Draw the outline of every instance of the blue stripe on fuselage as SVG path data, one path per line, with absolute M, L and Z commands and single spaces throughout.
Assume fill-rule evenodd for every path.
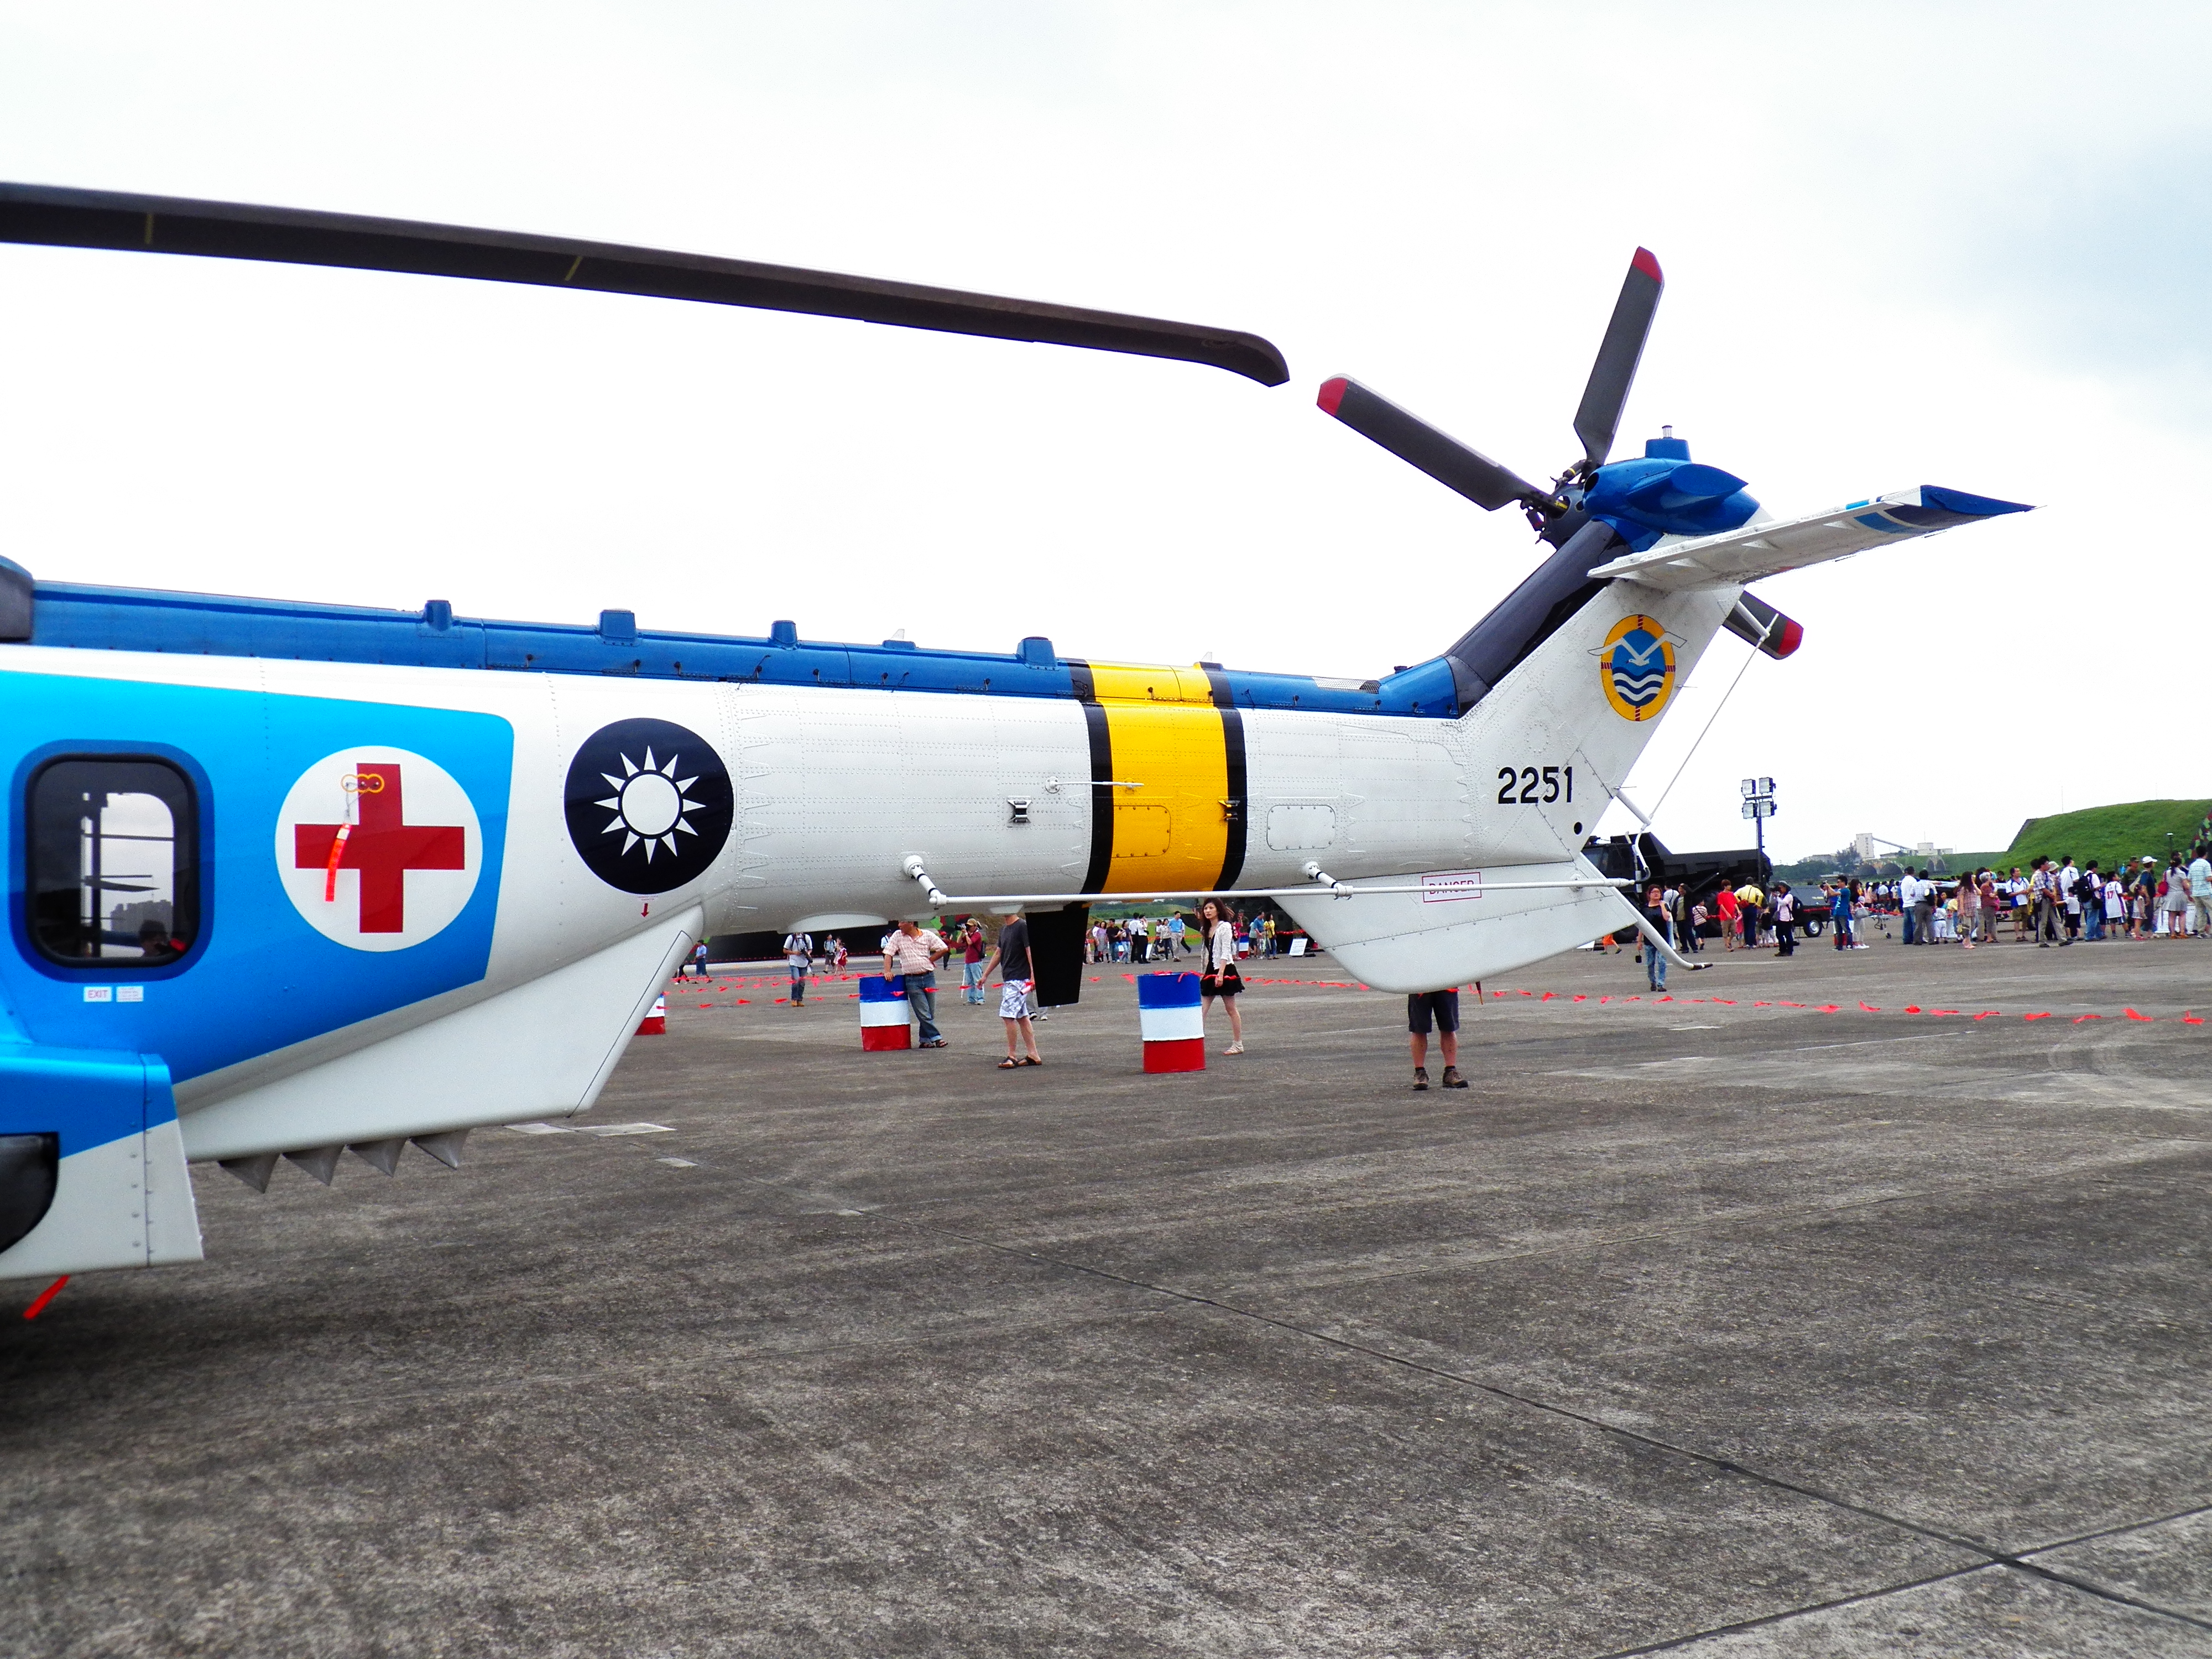
M 43 582 L 36 587 L 33 644 L 59 647 L 723 682 L 1077 699 L 1071 669 L 1042 638 L 1016 653 L 925 650 L 902 641 L 872 646 L 671 632 L 469 619 L 435 614 Z M 1310 676 L 1228 671 L 1224 677 L 1237 707 L 1444 718 L 1459 713 L 1449 665 L 1439 658 L 1373 682 L 1325 684 Z

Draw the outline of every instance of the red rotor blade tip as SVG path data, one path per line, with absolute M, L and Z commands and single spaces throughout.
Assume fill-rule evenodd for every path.
M 1656 281 L 1663 283 L 1663 276 L 1656 257 L 1648 249 L 1638 246 L 1632 262 L 1633 270 L 1638 270 Z
M 1348 380 L 1345 377 L 1336 377 L 1323 383 L 1318 390 L 1317 407 L 1334 417 L 1347 388 Z

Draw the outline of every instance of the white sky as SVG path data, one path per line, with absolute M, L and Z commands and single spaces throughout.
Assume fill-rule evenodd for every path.
M 1626 455 L 1663 422 L 1782 511 L 1930 482 L 2044 504 L 2037 514 L 1760 585 L 1808 634 L 1790 663 L 1755 663 L 1665 805 L 1658 829 L 1678 848 L 1743 844 L 1735 780 L 1778 777 L 1784 855 L 1832 849 L 1856 830 L 1971 849 L 2002 846 L 2023 817 L 2106 800 L 2212 793 L 2196 682 L 2212 367 L 2212 11 L 2201 6 L 1220 3 L 454 4 L 0 6 L 0 179 L 337 209 L 634 242 L 1063 301 L 1253 330 L 1285 349 L 1294 379 L 1274 391 L 1197 367 L 714 308 L 409 277 L 0 247 L 0 549 L 43 577 L 411 606 L 442 596 L 464 613 L 579 622 L 626 605 L 647 625 L 758 633 L 787 616 L 810 637 L 1003 648 L 1036 631 L 1070 653 L 1364 676 L 1437 653 L 1533 566 L 1535 550 L 1515 514 L 1485 515 L 1315 410 L 1315 385 L 1346 371 L 1533 476 L 1573 454 L 1568 420 L 1631 250 L 1653 246 L 1670 283 L 1620 439 Z M 1654 799 L 1743 659 L 1725 639 L 1680 697 L 1630 790 Z

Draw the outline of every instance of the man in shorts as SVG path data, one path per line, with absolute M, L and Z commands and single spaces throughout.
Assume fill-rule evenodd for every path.
M 1456 988 L 1410 994 L 1407 1001 L 1415 1091 L 1426 1091 L 1431 1087 L 1425 1064 L 1429 1039 L 1432 1027 L 1439 1033 L 1439 1044 L 1444 1065 L 1441 1083 L 1444 1089 L 1467 1089 L 1469 1085 L 1456 1069 L 1457 1035 L 1460 1020 L 1459 993 Z
M 1006 1028 L 1007 1054 L 998 1068 L 1009 1070 L 1042 1064 L 1036 1042 L 1032 1018 L 1027 1001 L 1035 986 L 1027 921 L 1018 910 L 1008 917 L 991 957 L 984 963 L 981 978 L 988 981 L 991 966 L 997 965 L 1002 976 L 1000 1014 Z

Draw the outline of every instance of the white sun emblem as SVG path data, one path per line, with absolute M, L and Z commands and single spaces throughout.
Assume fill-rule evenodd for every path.
M 641 766 L 625 753 L 620 757 L 627 776 L 600 774 L 617 793 L 593 804 L 615 814 L 601 833 L 605 836 L 624 830 L 623 854 L 641 844 L 648 866 L 659 848 L 674 855 L 678 850 L 676 834 L 697 835 L 683 814 L 702 809 L 701 804 L 687 799 L 685 793 L 697 777 L 675 778 L 680 757 L 672 755 L 664 765 L 657 765 L 650 746 L 645 751 Z

